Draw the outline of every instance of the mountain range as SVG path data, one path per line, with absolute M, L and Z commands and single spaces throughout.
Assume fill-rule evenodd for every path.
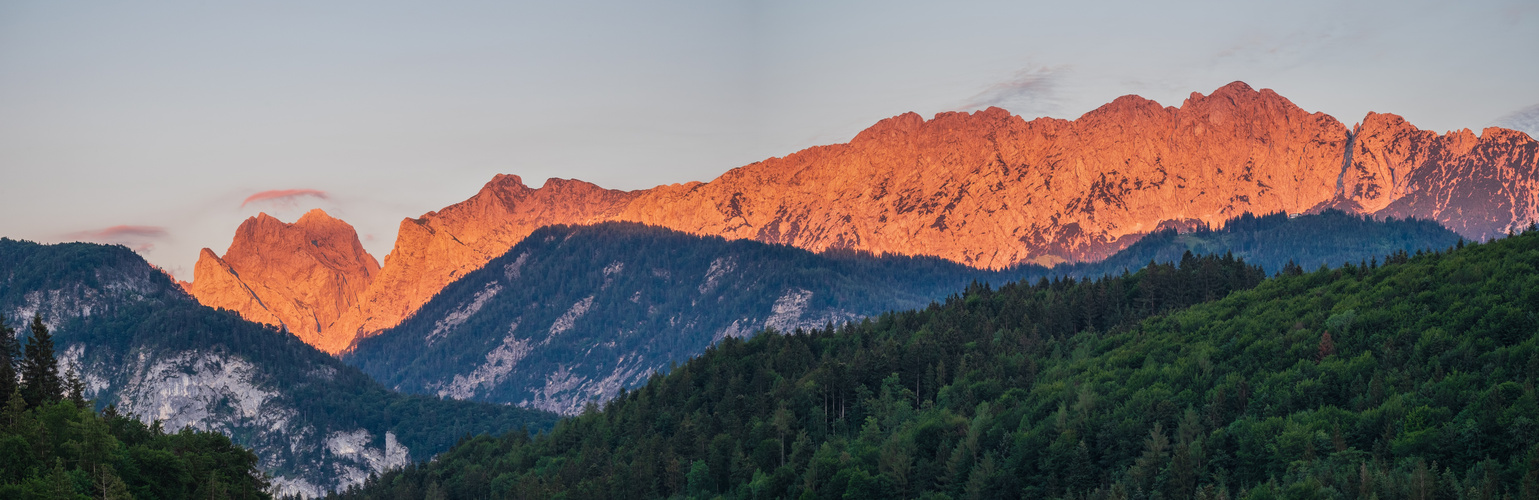
M 633 223 L 603 223 L 587 226 L 550 226 L 536 230 L 509 251 L 446 287 L 402 324 L 359 341 L 341 357 L 384 384 L 400 391 L 518 405 L 575 416 L 590 402 L 604 402 L 697 355 L 726 338 L 744 338 L 763 330 L 790 332 L 836 325 L 893 311 L 921 308 L 980 283 L 996 286 L 1022 280 L 1098 278 L 1139 269 L 1153 263 L 1184 263 L 1199 255 L 1228 256 L 1276 273 L 1286 268 L 1376 260 L 1395 253 L 1450 248 L 1460 237 L 1430 221 L 1381 221 L 1331 210 L 1293 218 L 1281 214 L 1259 217 L 1244 214 L 1216 230 L 1160 231 L 1100 262 L 1048 267 L 1028 264 L 1001 270 L 980 270 L 935 257 L 879 256 L 848 250 L 809 251 L 793 247 L 697 235 Z
M 126 247 L 79 243 L 46 245 L 0 238 L 0 313 L 13 328 L 39 315 L 53 333 L 61 372 L 73 369 L 84 383 L 83 395 L 146 423 L 159 421 L 169 431 L 187 427 L 226 434 L 237 444 L 253 450 L 281 493 L 316 496 L 359 483 L 371 475 L 440 453 L 465 435 L 546 428 L 557 418 L 553 414 L 514 407 L 405 395 L 389 391 L 360 371 L 272 327 L 243 320 L 232 311 L 203 307 L 168 277 Z
M 314 213 L 290 226 L 262 216 L 244 222 L 224 257 L 205 249 L 188 288 L 201 303 L 238 310 L 244 317 L 283 327 L 326 352 L 339 353 L 361 338 L 401 323 L 447 285 L 502 255 L 540 226 L 629 220 L 695 234 L 790 245 L 814 251 L 833 249 L 938 257 L 980 270 L 1097 261 L 1162 228 L 1215 226 L 1243 213 L 1304 213 L 1332 208 L 1375 217 L 1420 218 L 1438 222 L 1473 240 L 1484 240 L 1539 221 L 1539 142 L 1520 132 L 1498 128 L 1441 134 L 1420 130 L 1396 115 L 1373 113 L 1351 127 L 1324 113 L 1309 113 L 1273 91 L 1235 82 L 1206 95 L 1194 93 L 1177 108 L 1134 96 L 1123 96 L 1074 120 L 1040 118 L 1029 121 L 1001 109 L 940 113 L 928 121 L 913 112 L 882 120 L 843 144 L 820 146 L 730 170 L 711 182 L 668 185 L 637 191 L 610 190 L 577 180 L 552 179 L 536 190 L 514 175 L 497 175 L 469 200 L 402 222 L 394 246 L 377 270 L 348 225 Z
M 342 498 L 845 498 L 1245 498 L 1531 498 L 1539 494 L 1539 401 L 1533 387 L 1539 376 L 1539 230 L 1436 252 L 1396 253 L 1385 260 L 1306 272 L 1295 267 L 1272 278 L 1241 262 L 1208 255 L 1104 279 L 975 286 L 939 304 L 808 332 L 724 339 L 705 353 L 596 409 L 562 421 L 549 434 L 474 438 L 429 462 L 391 472 Z

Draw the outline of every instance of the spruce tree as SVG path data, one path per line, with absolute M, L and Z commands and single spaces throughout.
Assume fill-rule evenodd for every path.
M 16 364 L 20 355 L 20 348 L 15 336 L 15 329 L 8 326 L 5 321 L 4 315 L 0 313 L 0 393 L 1 397 L 7 397 L 18 388 Z
M 34 317 L 31 327 L 32 334 L 26 346 L 21 371 L 23 378 L 22 394 L 29 407 L 35 407 L 58 400 L 62 397 L 63 386 L 57 371 L 57 361 L 54 354 L 54 345 L 50 334 L 39 315 Z
M 67 370 L 65 381 L 65 387 L 67 395 L 67 399 L 76 405 L 79 409 L 86 409 L 91 407 L 90 402 L 86 400 L 83 394 L 85 388 L 83 383 L 76 373 L 73 367 Z

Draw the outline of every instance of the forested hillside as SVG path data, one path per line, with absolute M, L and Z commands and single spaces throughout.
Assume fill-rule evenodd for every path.
M 632 223 L 607 223 L 590 226 L 553 226 L 539 229 L 507 253 L 450 285 L 400 326 L 359 342 L 342 358 L 394 389 L 453 398 L 517 404 L 574 415 L 590 400 L 602 401 L 644 382 L 651 373 L 696 355 L 724 337 L 744 337 L 763 329 L 816 328 L 891 311 L 924 307 L 977 281 L 995 284 L 1052 276 L 1099 277 L 1139 269 L 1152 261 L 1177 262 L 1191 254 L 1234 255 L 1275 274 L 1292 260 L 1308 268 L 1362 261 L 1403 250 L 1452 247 L 1459 236 L 1431 222 L 1408 220 L 1378 221 L 1337 211 L 1291 218 L 1283 214 L 1238 217 L 1219 230 L 1164 231 L 1152 234 L 1104 262 L 1047 268 L 1028 265 L 1000 271 L 982 271 L 935 258 L 872 255 L 837 251 L 814 253 L 791 247 L 694 235 Z
M 756 498 L 1506 498 L 1539 496 L 1539 409 L 1533 384 L 1539 376 L 1539 231 L 1490 243 L 1306 273 L 1295 267 L 1270 280 L 1245 264 L 1209 257 L 1100 280 L 971 287 L 966 293 L 922 310 L 887 314 L 839 328 L 728 339 L 674 370 L 531 439 L 527 434 L 474 438 L 434 460 L 370 481 L 347 498 L 650 498 L 678 496 Z
M 0 238 L 0 312 L 11 318 L 39 317 L 55 334 L 60 370 L 75 370 L 83 382 L 82 393 L 102 405 L 114 404 L 121 413 L 144 422 L 162 421 L 164 428 L 216 431 L 253 450 L 282 492 L 318 495 L 351 484 L 389 467 L 429 458 L 467 434 L 549 427 L 555 416 L 540 411 L 393 393 L 358 371 L 278 330 L 242 320 L 236 313 L 202 307 L 160 272 L 125 247 L 79 243 L 46 245 Z
M 722 338 L 746 336 L 764 328 L 784 330 L 838 323 L 899 308 L 917 308 L 993 274 L 936 258 L 876 257 L 857 253 L 816 254 L 792 247 L 693 235 L 632 223 L 608 223 L 591 226 L 552 226 L 539 229 L 504 255 L 452 284 L 399 327 L 360 342 L 342 358 L 395 389 L 458 398 L 518 404 L 575 415 L 591 399 L 605 400 L 646 380 L 652 373 L 697 354 Z
M 158 422 L 148 425 L 120 414 L 110 405 L 99 415 L 83 394 L 83 385 L 71 370 L 60 378 L 51 336 L 44 324 L 34 318 L 24 350 L 15 339 L 14 332 L 0 316 L 0 393 L 9 395 L 0 410 L 0 498 L 74 499 L 82 496 L 116 500 L 134 498 L 182 499 L 201 498 L 251 499 L 268 498 L 269 482 L 257 465 L 258 457 L 221 434 L 187 429 L 168 434 Z
M 1458 234 L 1430 220 L 1394 219 L 1379 220 L 1332 209 L 1290 218 L 1284 212 L 1258 216 L 1247 213 L 1229 220 L 1219 230 L 1200 226 L 1182 228 L 1172 227 L 1146 235 L 1137 242 L 1103 261 L 1055 267 L 1052 272 L 1077 277 L 1096 277 L 1140 268 L 1151 262 L 1177 262 L 1186 251 L 1199 255 L 1230 253 L 1264 269 L 1270 274 L 1278 274 L 1290 261 L 1310 271 L 1322 266 L 1336 267 L 1349 262 L 1355 264 L 1401 251 L 1440 250 L 1454 246 L 1461 238 Z

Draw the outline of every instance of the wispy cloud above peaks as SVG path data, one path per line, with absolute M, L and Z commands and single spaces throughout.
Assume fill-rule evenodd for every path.
M 117 225 L 105 228 L 67 233 L 64 237 L 70 240 L 112 244 L 122 244 L 138 252 L 153 250 L 155 241 L 166 238 L 169 234 L 165 228 L 157 226 L 133 225 Z
M 968 110 L 996 106 L 1028 118 L 1049 115 L 1057 111 L 1061 104 L 1058 88 L 1068 74 L 1068 66 L 1029 66 L 1017 72 L 1011 79 L 994 84 L 968 99 L 961 109 Z
M 313 189 L 284 189 L 280 190 L 269 190 L 256 193 L 246 198 L 241 204 L 242 208 L 252 203 L 266 203 L 289 204 L 294 203 L 296 199 L 303 197 L 313 197 L 323 199 L 329 199 L 328 195 L 325 191 Z
M 1511 113 L 1499 118 L 1491 123 L 1495 126 L 1526 132 L 1530 137 L 1539 138 L 1539 103 Z

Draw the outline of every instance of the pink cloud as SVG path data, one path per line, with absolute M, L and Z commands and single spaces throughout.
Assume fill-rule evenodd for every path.
M 285 189 L 281 190 L 271 190 L 259 192 L 248 197 L 242 202 L 241 207 L 245 207 L 248 203 L 273 201 L 277 200 L 286 201 L 291 201 L 296 198 L 308 196 L 316 197 L 322 199 L 329 199 L 328 194 L 324 191 L 313 189 Z
M 81 231 L 65 234 L 66 239 L 124 245 L 141 252 L 151 250 L 155 247 L 149 240 L 154 240 L 166 237 L 169 234 L 165 228 L 157 226 L 127 225 L 118 225 L 100 229 Z

